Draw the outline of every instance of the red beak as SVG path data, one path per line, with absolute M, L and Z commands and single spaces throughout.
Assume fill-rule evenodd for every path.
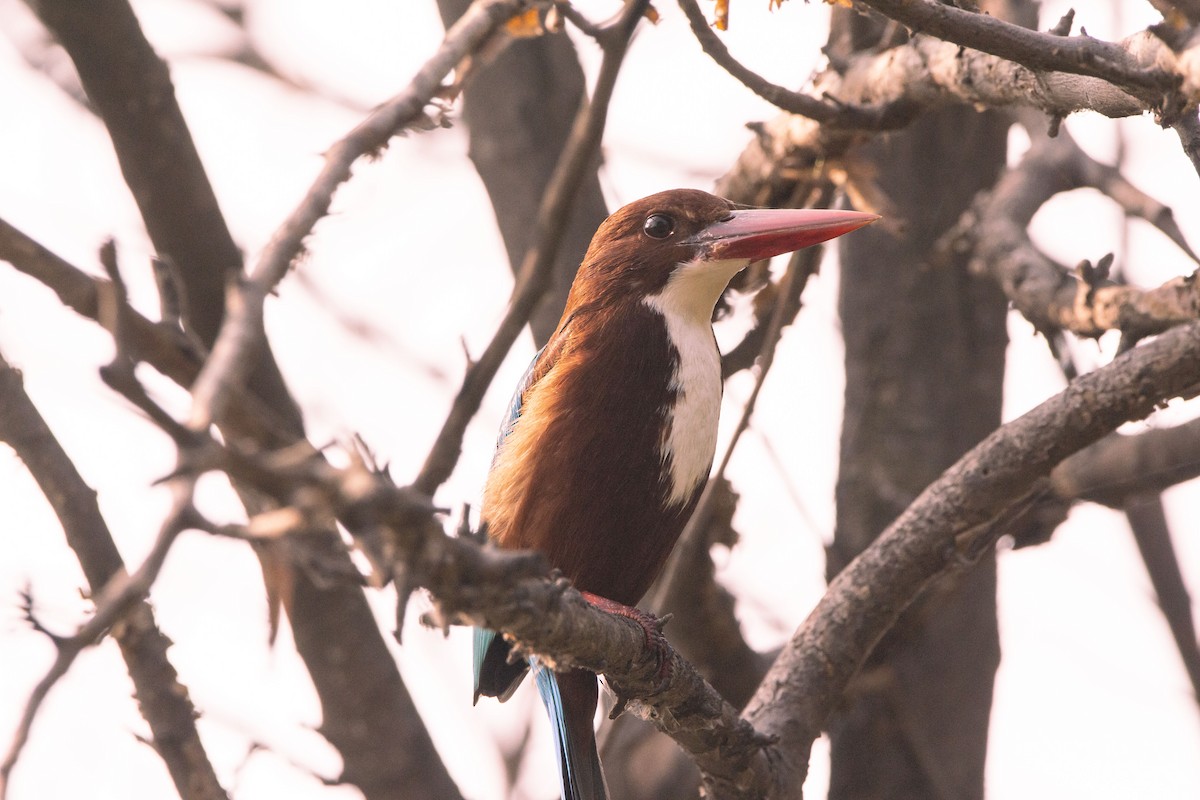
M 855 230 L 880 219 L 879 215 L 848 210 L 804 209 L 755 209 L 732 211 L 730 217 L 710 225 L 683 243 L 702 246 L 704 260 L 741 259 L 760 260 L 820 243 Z

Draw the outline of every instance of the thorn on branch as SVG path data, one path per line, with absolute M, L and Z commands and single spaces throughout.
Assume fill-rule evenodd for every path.
M 174 261 L 168 257 L 156 257 L 151 257 L 151 266 L 159 297 L 161 322 L 175 329 L 186 330 L 185 320 L 190 318 L 187 300 L 186 287 L 178 268 Z
M 47 637 L 57 649 L 61 649 L 67 638 L 51 631 L 38 619 L 33 609 L 33 598 L 31 585 L 27 583 L 19 591 L 19 607 L 22 617 L 34 631 Z
M 1076 268 L 1081 280 L 1086 287 L 1085 301 L 1090 306 L 1095 302 L 1095 292 L 1108 280 L 1114 259 L 1113 253 L 1109 253 L 1101 257 L 1094 266 L 1091 261 L 1086 259 L 1081 261 Z
M 1074 8 L 1070 8 L 1049 31 L 1051 34 L 1064 37 L 1069 36 L 1073 25 L 1075 14 Z
M 580 32 L 597 41 L 601 38 L 603 30 L 602 26 L 588 19 L 568 2 L 556 2 L 550 12 L 556 12 L 576 27 Z M 546 25 L 548 29 L 551 27 L 550 14 L 548 14 Z

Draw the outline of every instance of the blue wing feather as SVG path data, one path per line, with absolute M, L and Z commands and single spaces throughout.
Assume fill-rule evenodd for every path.
M 510 434 L 521 414 L 525 394 L 533 382 L 536 366 L 546 348 L 544 347 L 535 354 L 521 378 L 510 400 L 508 412 L 501 425 L 496 444 L 496 451 L 498 452 L 505 438 Z

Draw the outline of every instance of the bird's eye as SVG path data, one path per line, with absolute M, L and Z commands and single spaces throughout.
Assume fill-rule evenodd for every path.
M 674 232 L 675 226 L 674 222 L 670 217 L 663 214 L 652 214 L 646 218 L 643 227 L 644 233 L 652 238 L 659 239 L 664 239 L 670 236 Z

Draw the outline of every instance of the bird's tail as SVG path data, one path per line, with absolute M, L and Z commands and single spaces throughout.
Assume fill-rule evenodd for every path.
M 583 670 L 575 670 L 565 673 L 557 673 L 541 665 L 533 665 L 536 684 L 550 719 L 559 762 L 563 800 L 607 800 L 608 795 L 598 755 L 593 725 L 598 697 L 598 688 L 596 674 Z

